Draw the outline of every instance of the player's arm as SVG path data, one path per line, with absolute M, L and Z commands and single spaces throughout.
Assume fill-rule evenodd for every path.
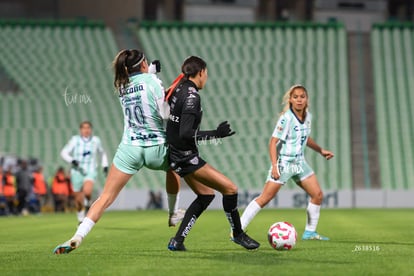
M 64 147 L 61 151 L 60 155 L 66 162 L 71 163 L 72 163 L 73 166 L 76 167 L 79 165 L 79 162 L 72 157 L 72 153 L 75 147 L 75 139 L 73 136 L 72 138 Z
M 231 130 L 230 125 L 227 121 L 220 123 L 216 129 L 214 130 L 201 131 L 194 128 L 195 124 L 196 116 L 200 109 L 200 101 L 199 97 L 192 94 L 187 97 L 184 103 L 183 111 L 181 116 L 180 123 L 180 129 L 179 134 L 181 139 L 187 140 L 192 139 L 203 140 L 207 140 L 227 137 L 235 134 L 235 132 Z
M 276 137 L 271 137 L 269 144 L 269 154 L 272 166 L 272 177 L 273 179 L 277 179 L 280 177 L 278 168 L 277 159 L 278 161 L 277 146 L 279 139 Z
M 315 151 L 319 153 L 323 156 L 328 160 L 334 157 L 334 154 L 330 151 L 326 150 L 321 147 L 310 137 L 308 137 L 307 142 L 307 146 Z

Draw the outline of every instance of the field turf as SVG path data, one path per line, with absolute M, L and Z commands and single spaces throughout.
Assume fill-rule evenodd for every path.
M 332 209 L 322 210 L 318 231 L 331 238 L 331 241 L 298 241 L 294 250 L 283 252 L 276 251 L 267 244 L 267 229 L 275 221 L 288 221 L 294 224 L 300 237 L 303 231 L 305 220 L 305 211 L 301 209 L 281 209 L 279 210 L 262 210 L 249 227 L 248 233 L 262 244 L 258 251 L 248 251 L 229 241 L 229 227 L 223 211 L 208 210 L 197 222 L 186 241 L 187 252 L 169 252 L 166 247 L 169 238 L 174 235 L 176 228 L 167 228 L 167 215 L 165 211 L 117 211 L 107 212 L 84 241 L 81 247 L 67 255 L 53 255 L 52 251 L 56 245 L 70 238 L 76 229 L 76 221 L 75 214 L 56 214 L 34 215 L 26 217 L 0 217 L 0 275 L 207 275 L 414 275 L 414 209 Z

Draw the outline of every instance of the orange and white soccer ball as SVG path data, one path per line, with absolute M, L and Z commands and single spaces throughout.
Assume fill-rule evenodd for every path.
M 294 226 L 288 222 L 277 222 L 270 226 L 268 233 L 268 239 L 269 243 L 274 249 L 279 250 L 291 250 L 295 246 L 297 238 L 297 233 Z

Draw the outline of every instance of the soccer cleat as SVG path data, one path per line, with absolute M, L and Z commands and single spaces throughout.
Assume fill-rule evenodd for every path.
M 242 232 L 242 233 L 235 237 L 234 238 L 234 234 L 231 239 L 231 240 L 237 244 L 238 244 L 249 250 L 257 249 L 260 245 L 259 243 L 251 238 L 244 232 Z
M 176 241 L 174 237 L 172 238 L 171 238 L 168 245 L 168 249 L 172 251 L 186 251 L 186 249 L 183 243 L 184 242 L 180 242 Z
M 308 231 L 306 229 L 302 236 L 302 240 L 322 240 L 326 241 L 330 239 L 329 238 L 321 235 L 319 234 L 315 231 Z
M 79 247 L 81 243 L 81 239 L 71 239 L 62 244 L 57 246 L 54 250 L 53 253 L 56 254 L 67 254 Z
M 181 209 L 179 209 L 174 213 L 169 215 L 169 218 L 168 223 L 169 227 L 174 227 L 179 223 L 181 222 L 184 217 L 186 211 Z

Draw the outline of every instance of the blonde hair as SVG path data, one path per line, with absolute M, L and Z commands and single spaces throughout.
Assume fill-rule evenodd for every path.
M 289 88 L 289 89 L 284 95 L 282 105 L 283 103 L 284 107 L 280 115 L 284 114 L 285 112 L 289 110 L 291 105 L 289 101 L 293 93 L 296 89 L 302 89 L 304 90 L 307 97 L 308 99 L 308 93 L 306 89 L 303 85 L 300 84 L 296 84 Z M 307 101 L 307 103 L 304 109 L 304 113 L 305 115 L 308 110 L 309 104 L 309 101 Z

